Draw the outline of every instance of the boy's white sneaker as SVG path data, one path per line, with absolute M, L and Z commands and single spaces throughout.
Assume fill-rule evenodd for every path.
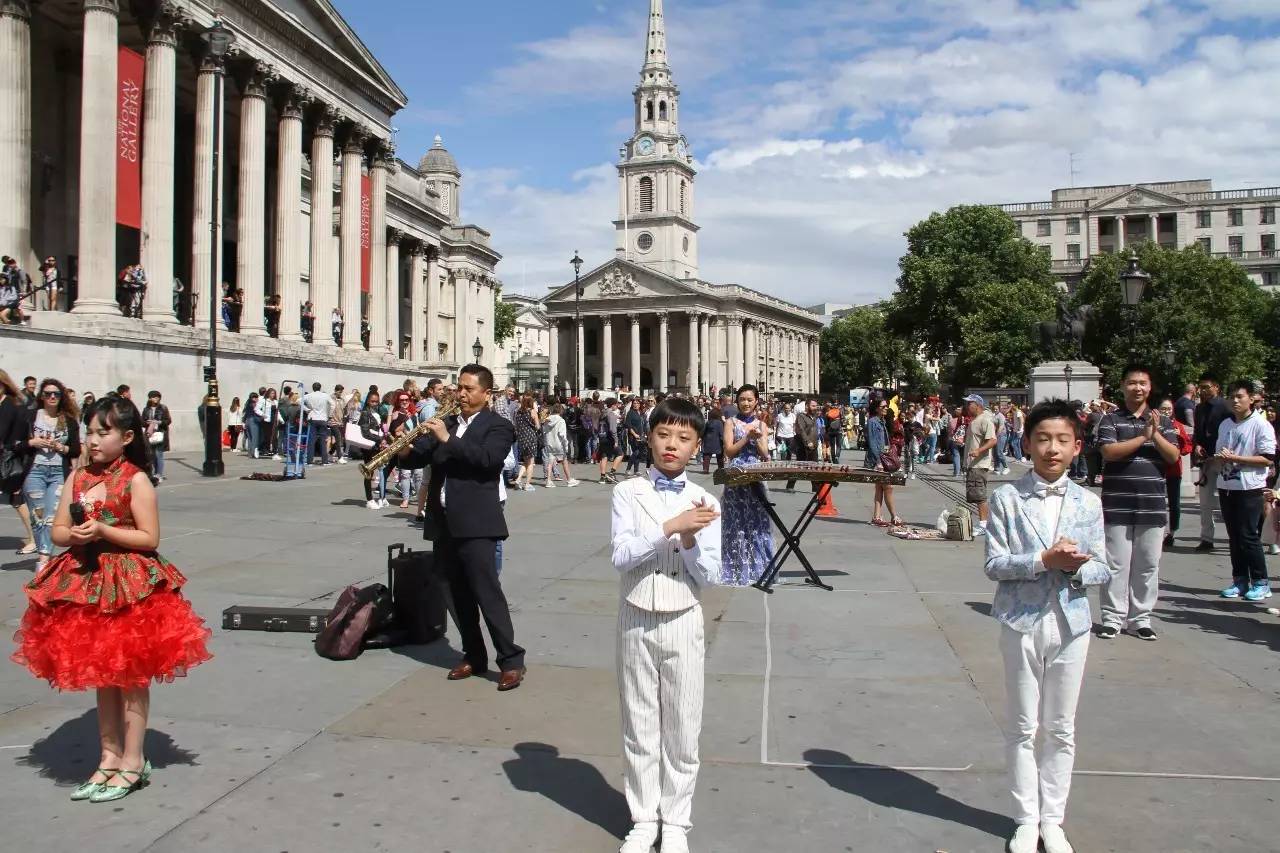
M 1008 853 L 1037 853 L 1040 839 L 1039 827 L 1034 824 L 1020 824 L 1006 846 Z
M 662 828 L 662 834 L 661 853 L 690 853 L 687 839 L 687 828 L 683 827 L 671 826 L 664 824 Z
M 651 853 L 654 844 L 658 837 L 659 828 L 657 822 L 637 822 L 629 832 L 620 847 L 619 853 Z
M 1066 838 L 1065 834 L 1060 825 L 1046 823 L 1041 825 L 1040 830 L 1041 839 L 1046 853 L 1074 853 L 1072 846 Z

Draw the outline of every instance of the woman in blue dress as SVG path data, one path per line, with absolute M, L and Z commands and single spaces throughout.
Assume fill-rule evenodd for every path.
M 767 499 L 764 484 L 758 483 L 738 486 L 725 486 L 722 498 L 722 585 L 747 586 L 759 580 L 774 555 L 770 523 L 763 501 Z M 738 411 L 737 416 L 725 419 L 723 433 L 723 453 L 732 465 L 743 465 L 768 460 L 769 427 L 757 416 L 758 391 L 753 385 L 743 385 L 738 392 L 736 402 Z

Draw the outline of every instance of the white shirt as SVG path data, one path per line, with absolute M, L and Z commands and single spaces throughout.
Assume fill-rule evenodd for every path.
M 1068 480 L 1068 472 L 1064 472 L 1060 479 L 1050 484 L 1033 471 L 1032 474 L 1034 486 L 1033 500 L 1041 500 L 1041 513 L 1049 539 L 1051 545 L 1058 540 L 1057 530 L 1065 495 L 1065 490 Z M 1049 495 L 1043 492 L 1048 488 L 1063 489 L 1063 493 Z
M 302 401 L 304 409 L 308 412 L 310 421 L 328 421 L 332 401 L 330 396 L 322 391 L 312 391 L 305 395 Z
M 1261 412 L 1254 412 L 1242 421 L 1237 421 L 1233 418 L 1222 422 L 1219 431 L 1215 452 L 1226 449 L 1240 456 L 1274 456 L 1277 447 L 1274 429 Z M 1219 473 L 1217 487 L 1223 490 L 1252 490 L 1265 488 L 1268 466 L 1244 465 L 1233 462 L 1224 462 Z
M 776 437 L 784 439 L 790 439 L 795 437 L 795 428 L 796 414 L 794 411 L 790 413 L 782 412 L 776 416 Z
M 454 433 L 450 440 L 461 439 L 470 425 L 481 411 L 479 410 L 469 417 L 458 414 L 458 424 Z M 440 498 L 442 507 L 447 505 L 446 500 L 448 478 L 446 477 L 441 487 L 441 493 Z M 499 479 L 499 497 L 501 502 L 505 502 L 506 498 L 505 488 L 500 474 Z

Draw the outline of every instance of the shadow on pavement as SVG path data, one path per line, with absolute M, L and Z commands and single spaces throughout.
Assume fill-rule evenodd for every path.
M 992 606 L 991 602 L 986 602 L 966 601 L 965 604 L 973 610 L 985 616 L 990 616 L 992 612 Z
M 624 837 L 630 825 L 628 808 L 623 794 L 611 786 L 597 768 L 583 760 L 561 757 L 557 746 L 538 742 L 522 742 L 513 746 L 518 758 L 504 762 L 503 767 L 513 787 L 517 790 L 541 794 L 567 810 L 596 825 L 618 838 Z
M 1000 838 L 1011 835 L 1015 823 L 1009 817 L 973 807 L 940 793 L 937 786 L 908 772 L 877 765 L 857 762 L 842 752 L 824 749 L 809 749 L 804 752 L 804 759 L 811 764 L 810 771 L 832 787 L 884 807 L 917 813 L 970 827 Z
M 448 670 L 460 663 L 463 657 L 462 652 L 452 647 L 446 638 L 442 638 L 430 643 L 393 646 L 389 648 L 392 653 L 407 657 L 420 663 L 429 665 Z
M 78 717 L 64 723 L 46 737 L 35 742 L 27 754 L 16 759 L 19 765 L 37 768 L 39 777 L 53 780 L 60 784 L 78 784 L 93 774 L 100 754 L 96 709 L 91 708 Z M 144 741 L 144 754 L 156 770 L 178 764 L 196 766 L 197 754 L 177 746 L 169 734 L 148 727 Z
M 1272 651 L 1280 651 L 1280 635 L 1273 617 L 1266 613 L 1266 604 L 1255 604 L 1251 602 L 1216 598 L 1208 599 L 1199 596 L 1208 594 L 1217 595 L 1217 590 L 1201 590 L 1169 584 L 1161 584 L 1161 606 L 1157 613 L 1163 622 L 1191 626 L 1205 632 L 1214 633 L 1241 642 L 1268 648 Z M 1181 591 L 1193 594 L 1169 595 Z

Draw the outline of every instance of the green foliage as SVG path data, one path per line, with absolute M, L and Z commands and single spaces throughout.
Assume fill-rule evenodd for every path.
M 1093 311 L 1084 342 L 1085 358 L 1103 370 L 1104 384 L 1117 389 L 1125 365 L 1133 360 L 1150 368 L 1156 387 L 1171 391 L 1209 370 L 1225 383 L 1240 378 L 1260 378 L 1277 373 L 1276 349 L 1280 311 L 1275 298 L 1261 291 L 1240 266 L 1226 258 L 1211 258 L 1196 246 L 1174 251 L 1145 242 L 1136 249 L 1140 267 L 1153 276 L 1143 299 L 1133 313 L 1124 303 L 1118 276 L 1126 263 L 1125 256 L 1105 255 L 1095 257 L 1075 296 L 1075 303 L 1092 305 Z M 1170 344 L 1176 356 L 1173 368 L 1166 367 L 1165 353 Z M 1134 321 L 1132 353 L 1130 342 L 1130 320 Z
M 835 321 L 820 335 L 820 385 L 823 390 L 831 392 L 859 386 L 886 386 L 891 380 L 904 379 L 912 392 L 935 393 L 938 387 L 915 356 L 913 344 L 887 330 L 883 305 L 857 307 Z
M 499 345 L 513 337 L 516 329 L 516 321 L 517 311 L 515 306 L 502 300 L 500 288 L 495 288 L 494 331 L 495 345 Z
M 943 213 L 934 213 L 907 231 L 908 251 L 901 259 L 897 290 L 888 307 L 885 324 L 892 333 L 922 347 L 929 358 L 941 358 L 950 350 L 957 354 L 954 382 L 961 385 L 1001 386 L 1025 384 L 1030 368 L 1051 355 L 1041 348 L 1038 323 L 1055 318 L 1058 291 L 1051 274 L 1048 254 L 1021 236 L 1018 223 L 1002 211 L 986 206 L 956 206 Z

